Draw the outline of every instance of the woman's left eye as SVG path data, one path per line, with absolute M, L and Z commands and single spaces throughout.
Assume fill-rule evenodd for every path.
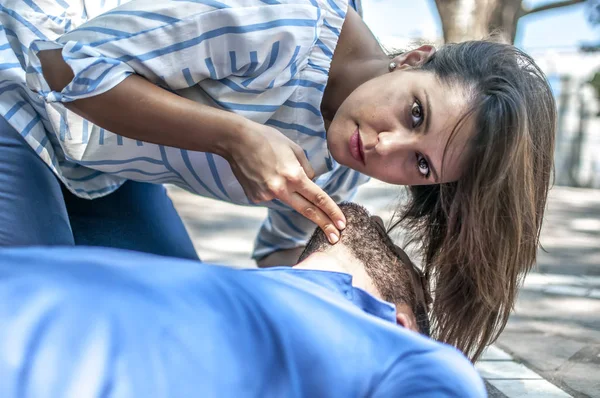
M 415 98 L 410 110 L 411 114 L 412 122 L 412 127 L 415 128 L 419 127 L 423 121 L 424 118 L 423 113 L 423 109 L 421 104 L 419 100 Z
M 417 169 L 421 177 L 425 179 L 428 179 L 430 175 L 430 169 L 428 161 L 427 161 L 423 155 L 417 153 L 416 156 L 416 161 Z

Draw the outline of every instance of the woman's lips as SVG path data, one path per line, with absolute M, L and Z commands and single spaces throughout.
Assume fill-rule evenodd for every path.
M 360 162 L 364 165 L 365 164 L 364 157 L 364 153 L 358 127 L 357 127 L 354 133 L 351 137 L 349 142 L 349 146 L 350 152 L 353 158 Z

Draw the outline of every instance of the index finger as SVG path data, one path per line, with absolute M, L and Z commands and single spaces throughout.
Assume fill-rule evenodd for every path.
M 300 188 L 296 191 L 322 211 L 327 216 L 328 216 L 333 223 L 339 230 L 343 230 L 346 226 L 346 219 L 342 211 L 333 199 L 315 183 L 307 178 L 302 184 Z

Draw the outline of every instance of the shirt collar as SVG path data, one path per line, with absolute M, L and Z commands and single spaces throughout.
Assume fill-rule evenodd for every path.
M 255 271 L 268 273 L 271 272 L 302 279 L 316 284 L 330 291 L 343 297 L 367 313 L 390 322 L 396 323 L 396 309 L 394 305 L 375 297 L 363 290 L 352 286 L 352 275 L 345 273 L 328 271 L 301 269 L 297 269 L 289 267 L 274 267 Z

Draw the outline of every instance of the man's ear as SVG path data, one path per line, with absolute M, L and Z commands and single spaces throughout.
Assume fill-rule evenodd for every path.
M 401 326 L 407 329 L 417 332 L 419 332 L 418 327 L 417 329 L 416 321 L 413 316 L 411 316 L 407 313 L 397 308 L 396 313 L 396 323 Z
M 409 51 L 396 56 L 392 60 L 396 65 L 396 69 L 400 70 L 418 67 L 422 65 L 430 59 L 436 51 L 434 46 L 429 45 L 424 45 L 414 50 Z
M 369 217 L 371 218 L 371 220 L 380 226 L 383 231 L 385 231 L 385 226 L 383 221 L 380 216 L 374 215 Z

